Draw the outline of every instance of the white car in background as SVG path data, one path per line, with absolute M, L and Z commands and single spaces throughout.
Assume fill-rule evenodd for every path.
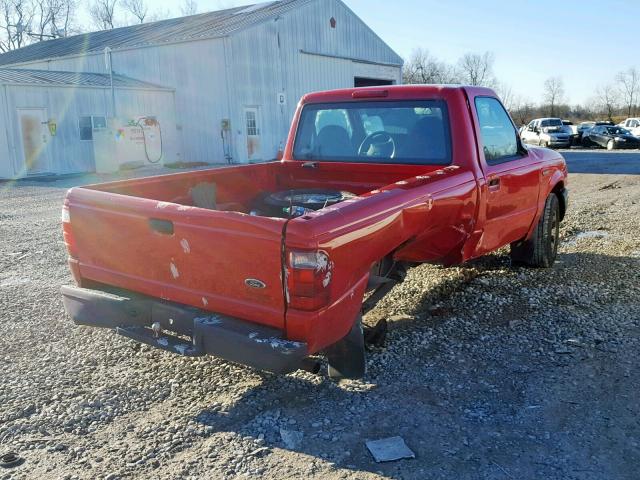
M 563 123 L 560 118 L 539 118 L 531 121 L 521 132 L 521 139 L 523 143 L 528 144 L 552 148 L 570 148 L 571 144 L 571 136 L 565 131 Z
M 640 118 L 629 118 L 617 125 L 629 131 L 635 136 L 640 136 Z
M 568 120 L 562 120 L 563 129 L 570 137 L 570 144 L 573 145 L 578 144 L 579 135 L 578 134 L 578 126 L 572 122 Z

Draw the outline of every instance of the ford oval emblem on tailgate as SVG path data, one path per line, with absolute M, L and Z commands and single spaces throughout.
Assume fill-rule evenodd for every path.
M 249 279 L 245 279 L 244 283 L 249 287 L 253 288 L 262 289 L 266 288 L 266 284 L 258 279 L 248 278 Z

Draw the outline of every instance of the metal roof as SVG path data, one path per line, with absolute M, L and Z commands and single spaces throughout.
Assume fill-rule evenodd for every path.
M 233 8 L 177 18 L 95 32 L 81 34 L 69 37 L 42 41 L 0 55 L 0 65 L 8 65 L 60 57 L 71 55 L 103 51 L 107 47 L 115 49 L 218 37 L 227 35 L 235 31 L 279 15 L 306 3 L 312 0 L 281 0 Z
M 42 85 L 43 86 L 81 86 L 110 87 L 111 83 L 110 75 L 106 74 L 81 72 L 57 71 L 26 69 L 20 69 L 0 68 L 0 84 Z M 113 87 L 124 88 L 166 89 L 168 88 L 128 77 L 122 75 L 113 74 Z

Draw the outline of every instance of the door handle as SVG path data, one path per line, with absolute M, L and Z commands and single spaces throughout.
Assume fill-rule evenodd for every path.
M 152 218 L 149 221 L 149 225 L 151 229 L 158 233 L 166 235 L 173 235 L 174 231 L 174 226 L 172 221 Z
M 488 182 L 488 186 L 490 191 L 496 191 L 500 189 L 500 178 L 498 177 L 492 177 L 494 178 L 490 178 Z

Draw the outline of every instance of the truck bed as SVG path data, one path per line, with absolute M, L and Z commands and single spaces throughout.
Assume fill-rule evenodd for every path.
M 324 164 L 321 170 L 302 167 L 300 162 L 281 162 L 188 172 L 81 187 L 70 190 L 66 199 L 75 245 L 75 260 L 81 284 L 105 284 L 179 303 L 240 318 L 250 316 L 265 325 L 283 329 L 285 314 L 285 297 L 283 285 L 283 237 L 287 218 L 250 215 L 253 200 L 264 193 L 296 188 L 331 188 L 361 195 L 416 174 L 416 167 L 399 166 L 395 171 L 375 165 Z M 257 290 L 247 285 L 257 279 L 264 287 Z M 423 165 L 417 170 L 424 172 L 434 169 Z

